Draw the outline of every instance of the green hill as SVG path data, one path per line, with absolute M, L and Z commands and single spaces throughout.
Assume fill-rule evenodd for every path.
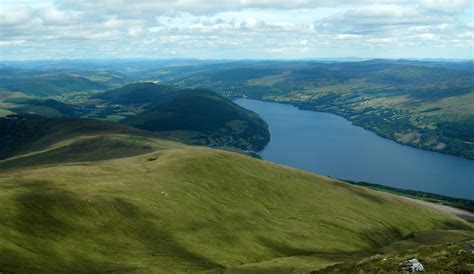
M 207 89 L 178 89 L 170 86 L 160 85 L 149 82 L 131 84 L 96 95 L 102 102 L 113 106 L 112 112 L 119 114 L 125 112 L 133 112 L 133 115 L 127 115 L 119 122 L 142 129 L 156 132 L 194 144 L 211 146 L 232 147 L 252 151 L 260 151 L 268 142 L 270 137 L 267 124 L 256 114 L 241 107 L 227 99 Z
M 102 134 L 128 134 L 132 136 L 138 135 L 151 136 L 156 136 L 151 133 L 143 131 L 120 124 L 113 123 L 94 120 L 70 118 L 51 119 L 36 115 L 10 115 L 4 118 L 0 118 L 0 142 L 3 146 L 0 146 L 0 160 L 8 158 L 16 154 L 22 153 L 26 153 L 37 150 L 42 150 L 50 146 L 77 136 L 101 135 Z M 80 158 L 79 155 L 84 151 L 79 151 L 78 154 L 70 155 L 71 157 Z M 101 158 L 104 154 L 96 154 Z M 123 151 L 119 149 L 117 152 Z
M 40 135 L 24 140 L 18 149 L 0 163 L 0 266 L 2 272 L 44 273 L 61 272 L 147 272 L 154 273 L 227 269 L 232 272 L 244 270 L 273 273 L 277 270 L 311 271 L 364 256 L 371 256 L 382 248 L 391 246 L 419 232 L 437 230 L 443 235 L 454 233 L 442 230 L 467 230 L 456 232 L 457 240 L 472 238 L 472 224 L 394 195 L 378 192 L 234 153 L 209 148 L 195 147 L 161 139 L 152 134 L 121 125 L 91 120 L 51 120 Z M 415 243 L 421 245 L 430 239 Z
M 131 84 L 115 89 L 107 91 L 103 93 L 98 94 L 94 97 L 104 100 L 108 103 L 125 105 L 146 104 L 148 103 L 159 104 L 160 102 L 168 100 L 174 97 L 180 90 L 171 86 L 163 85 L 156 84 L 151 82 L 140 82 Z
M 22 92 L 28 95 L 41 97 L 44 96 L 59 96 L 73 92 L 97 90 L 102 90 L 106 88 L 103 84 L 92 81 L 86 78 L 74 75 L 64 74 L 57 74 L 57 75 L 22 77 L 0 77 L 0 88 L 13 92 Z
M 70 105 L 51 99 L 38 99 L 26 97 L 14 97 L 10 98 L 7 98 L 3 100 L 0 99 L 0 104 L 7 105 L 5 109 L 16 114 L 22 115 L 25 114 L 34 114 L 39 115 L 45 117 L 76 117 L 80 116 L 81 111 L 80 107 L 74 107 Z

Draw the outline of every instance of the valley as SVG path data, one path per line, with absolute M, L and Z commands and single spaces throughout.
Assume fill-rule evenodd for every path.
M 356 273 L 474 273 L 474 7 L 471 0 L 401 0 L 379 1 L 253 0 L 0 0 L 0 274 L 111 273 L 287 274 Z
M 203 88 L 212 90 L 229 99 L 247 98 L 291 104 L 301 109 L 328 112 L 342 116 L 354 123 L 379 135 L 409 146 L 450 154 L 474 160 L 473 132 L 474 118 L 474 68 L 471 61 L 457 62 L 394 60 L 375 59 L 361 62 L 282 61 L 254 61 L 184 60 L 172 62 L 162 61 L 130 61 L 93 63 L 50 61 L 25 65 L 20 62 L 7 63 L 1 68 L 0 91 L 15 92 L 20 95 L 51 97 L 60 101 L 81 104 L 95 93 L 120 87 L 128 83 L 139 82 L 157 82 L 183 88 Z M 107 119 L 121 119 L 112 113 Z M 67 80 L 69 84 L 61 88 L 61 83 Z M 34 91 L 29 87 L 37 85 Z M 0 106 L 0 111 L 7 109 Z
M 104 272 L 307 273 L 347 271 L 398 271 L 400 262 L 416 257 L 431 271 L 472 271 L 469 245 L 474 239 L 474 226 L 470 217 L 472 210 L 472 161 L 441 152 L 470 158 L 471 89 L 468 79 L 470 68 L 435 64 L 423 64 L 416 68 L 423 76 L 437 72 L 436 87 L 424 81 L 418 96 L 432 96 L 428 99 L 414 98 L 405 73 L 396 79 L 373 76 L 356 89 L 352 73 L 360 75 L 384 68 L 411 68 L 412 64 L 401 64 L 375 60 L 361 64 L 337 63 L 253 61 L 185 61 L 171 62 L 120 61 L 91 63 L 63 61 L 4 64 L 0 84 L 0 235 L 0 271 L 8 273 Z M 419 150 L 381 138 L 357 125 L 383 136 L 412 146 L 426 148 L 440 153 Z M 453 214 L 451 210 L 439 209 L 440 204 L 467 210 L 466 214 Z M 266 109 L 251 107 L 259 104 L 279 107 Z M 405 197 L 433 202 L 428 205 Z M 390 81 L 376 86 L 369 81 Z M 313 87 L 302 92 L 298 85 Z M 343 181 L 322 175 L 358 181 Z M 349 120 L 330 114 L 313 110 L 335 113 Z

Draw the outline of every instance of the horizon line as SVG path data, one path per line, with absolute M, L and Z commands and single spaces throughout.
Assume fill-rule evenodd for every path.
M 402 61 L 446 61 L 469 62 L 473 62 L 474 58 L 456 58 L 434 57 L 425 57 L 421 58 L 409 57 L 356 57 L 347 56 L 343 57 L 326 57 L 304 58 L 197 58 L 191 57 L 157 58 L 135 57 L 127 57 L 119 58 L 121 57 L 99 58 L 60 58 L 56 59 L 52 58 L 48 59 L 0 59 L 0 63 L 29 62 L 43 62 L 66 61 L 167 61 L 178 60 L 187 61 L 185 60 L 194 61 L 364 61 L 379 60 Z

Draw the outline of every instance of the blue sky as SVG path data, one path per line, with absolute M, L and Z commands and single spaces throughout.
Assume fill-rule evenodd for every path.
M 292 0 L 177 0 L 171 1 L 133 0 L 65 0 L 61 1 L 35 0 L 0 0 L 0 60 L 119 58 L 174 58 L 183 57 L 209 59 L 286 59 L 352 57 L 373 58 L 443 58 L 474 59 L 474 9 L 472 0 L 423 0 L 373 1 L 359 0 L 352 1 Z

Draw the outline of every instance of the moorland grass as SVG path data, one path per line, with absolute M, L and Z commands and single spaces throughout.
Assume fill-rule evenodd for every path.
M 215 270 L 268 261 L 266 266 L 279 267 L 283 272 L 292 266 L 306 271 L 315 270 L 345 260 L 353 254 L 367 254 L 381 249 L 418 232 L 437 230 L 472 230 L 473 226 L 465 221 L 396 196 L 349 184 L 234 153 L 214 149 L 189 146 L 144 135 L 106 133 L 102 132 L 99 137 L 90 137 L 90 131 L 88 137 L 80 136 L 60 140 L 35 152 L 0 161 L 0 271 L 5 272 L 125 272 L 130 271 L 151 272 Z M 79 161 L 67 161 L 72 150 Z M 78 142 L 83 145 L 80 150 L 73 148 Z M 24 156 L 30 161 L 17 161 Z M 112 155 L 106 151 L 116 151 Z M 127 153 L 118 153 L 124 149 Z

